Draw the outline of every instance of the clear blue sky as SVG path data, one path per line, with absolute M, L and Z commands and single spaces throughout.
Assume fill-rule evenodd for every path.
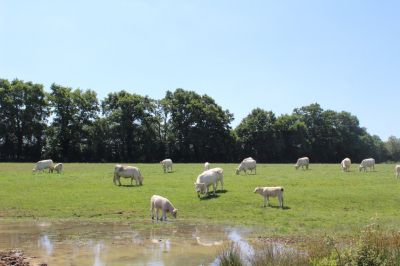
M 216 100 L 219 105 L 235 114 L 234 127 L 255 107 L 271 110 L 277 114 L 291 113 L 294 108 L 317 102 L 325 109 L 346 110 L 358 116 L 362 125 L 372 134 L 377 134 L 385 141 L 390 134 L 400 137 L 400 1 L 343 0 L 325 1 L 224 1 L 206 0 L 188 1 L 142 0 L 90 1 L 56 1 L 0 0 L 0 77 L 10 79 L 17 78 L 44 84 L 47 90 L 52 82 L 71 87 L 96 90 L 101 100 L 107 93 L 123 89 L 158 99 L 164 97 L 166 90 L 182 88 L 208 94 Z

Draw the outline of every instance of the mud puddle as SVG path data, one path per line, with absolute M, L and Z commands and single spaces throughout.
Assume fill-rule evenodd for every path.
M 251 246 L 246 240 L 249 230 L 238 228 L 208 225 L 184 224 L 156 224 L 154 228 L 142 229 L 135 229 L 135 224 L 123 223 L 108 223 L 56 222 L 0 222 L 0 250 L 22 249 L 27 256 L 34 256 L 33 261 L 50 265 L 91 265 L 96 266 L 113 265 L 215 265 L 218 261 L 216 257 L 226 243 L 237 242 L 244 253 L 250 255 L 254 252 Z

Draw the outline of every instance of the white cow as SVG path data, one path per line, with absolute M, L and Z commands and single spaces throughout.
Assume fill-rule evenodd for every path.
M 129 166 L 115 165 L 114 176 L 114 177 L 113 181 L 116 186 L 117 182 L 118 182 L 119 187 L 121 185 L 120 178 L 120 177 L 127 178 L 131 178 L 131 185 L 133 185 L 133 179 L 135 179 L 136 185 L 142 185 L 143 181 L 143 177 L 138 167 Z
M 362 169 L 365 173 L 368 169 L 375 171 L 375 159 L 371 158 L 367 158 L 369 159 L 364 159 L 361 163 L 359 167 L 359 170 L 361 173 Z
M 217 173 L 217 188 L 218 186 L 218 181 L 221 185 L 221 188 L 223 191 L 224 187 L 224 182 L 223 169 L 221 168 L 211 168 L 213 169 L 209 169 L 209 171 L 213 171 Z
M 284 188 L 282 187 L 256 187 L 254 191 L 254 193 L 257 193 L 264 197 L 264 206 L 265 208 L 267 204 L 268 206 L 269 197 L 278 197 L 279 205 L 282 209 L 283 207 L 283 194 Z
M 44 169 L 49 169 L 49 173 L 50 171 L 51 166 L 52 168 L 53 162 L 51 159 L 46 159 L 48 160 L 42 160 L 37 162 L 35 166 L 32 170 L 32 172 L 44 171 Z
M 256 162 L 253 158 L 249 157 L 249 158 L 244 159 L 239 165 L 236 170 L 236 174 L 239 175 L 241 171 L 244 171 L 246 175 L 247 174 L 247 170 L 250 170 L 252 174 L 253 169 L 255 170 L 254 174 L 256 174 Z
M 305 166 L 307 171 L 308 170 L 309 164 L 309 158 L 307 157 L 303 157 L 298 159 L 296 165 L 295 163 L 295 167 L 296 171 L 300 166 L 303 170 Z
M 210 168 L 210 163 L 209 162 L 205 162 L 204 167 L 204 171 L 211 169 Z
M 194 182 L 195 187 L 195 191 L 198 193 L 198 197 L 200 197 L 200 194 L 207 194 L 209 190 L 209 186 L 213 185 L 213 193 L 215 196 L 218 181 L 221 182 L 222 190 L 223 188 L 223 169 L 219 168 L 214 168 L 209 170 L 205 171 L 197 177 L 195 184 Z
M 56 171 L 57 173 L 61 173 L 61 172 L 63 168 L 63 164 L 62 163 L 58 163 L 56 164 L 53 166 L 52 166 L 49 168 L 51 173 L 53 173 L 53 171 Z
M 396 165 L 395 167 L 396 177 L 399 178 L 400 176 L 400 165 Z
M 153 220 L 154 218 L 154 211 L 156 211 L 156 217 L 158 221 L 159 219 L 159 211 L 161 208 L 162 214 L 161 221 L 164 220 L 164 222 L 167 218 L 166 213 L 170 212 L 174 218 L 176 218 L 178 209 L 176 209 L 173 205 L 168 199 L 158 195 L 153 195 L 151 198 L 151 216 Z
M 161 164 L 164 171 L 164 173 L 168 172 L 168 168 L 169 169 L 171 173 L 172 171 L 172 165 L 173 163 L 171 159 L 165 159 L 159 163 Z
M 347 172 L 351 171 L 350 170 L 351 164 L 351 160 L 348 158 L 346 158 L 341 161 L 341 165 L 342 171 Z

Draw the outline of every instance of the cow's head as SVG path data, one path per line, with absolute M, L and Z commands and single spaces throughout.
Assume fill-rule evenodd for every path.
M 240 171 L 240 167 L 236 168 L 236 175 L 239 175 Z
M 262 189 L 263 188 L 257 187 L 254 189 L 254 193 L 259 193 Z
M 206 183 L 195 183 L 197 182 L 194 183 L 195 187 L 195 191 L 198 193 L 198 196 L 201 196 L 199 195 L 200 193 L 204 193 L 206 185 L 204 184 Z
M 173 217 L 176 218 L 177 218 L 177 215 L 178 209 L 173 209 L 172 214 Z
M 116 165 L 115 166 L 115 172 L 118 172 L 123 171 L 123 166 L 118 164 Z

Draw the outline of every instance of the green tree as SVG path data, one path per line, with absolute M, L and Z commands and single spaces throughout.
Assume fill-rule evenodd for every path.
M 52 113 L 54 117 L 51 126 L 47 132 L 49 138 L 49 142 L 46 149 L 47 154 L 56 160 L 69 161 L 80 161 L 85 160 L 84 155 L 87 154 L 89 147 L 88 139 L 91 126 L 98 115 L 99 107 L 96 93 L 91 90 L 83 91 L 79 89 L 74 90 L 68 87 L 64 87 L 56 84 L 52 84 L 49 99 Z
M 207 160 L 216 162 L 231 161 L 234 157 L 234 141 L 231 132 L 230 124 L 233 119 L 233 115 L 227 110 L 223 110 L 212 98 L 207 95 L 200 95 L 192 91 L 186 91 L 182 89 L 177 89 L 173 92 L 167 91 L 165 98 L 161 102 L 163 107 L 166 130 L 167 152 L 174 160 L 189 162 L 201 162 Z
M 0 83 L 0 125 L 0 156 L 1 160 L 21 161 L 22 160 L 35 160 L 40 159 L 43 145 L 44 145 L 44 132 L 46 128 L 46 120 L 48 116 L 48 106 L 45 93 L 42 85 L 29 82 L 25 82 L 21 80 L 13 80 L 11 83 L 1 78 Z
M 303 156 L 308 154 L 311 149 L 310 143 L 308 137 L 308 130 L 305 123 L 302 121 L 298 115 L 293 114 L 291 115 L 283 115 L 277 118 L 276 123 L 276 129 L 279 135 L 278 139 L 280 146 L 280 158 L 279 162 L 292 162 Z
M 387 150 L 388 154 L 390 160 L 395 161 L 400 161 L 400 138 L 398 138 L 394 136 L 390 136 L 386 142 L 385 141 L 385 146 Z
M 108 124 L 106 139 L 107 149 L 112 155 L 112 160 L 133 161 L 153 162 L 163 157 L 163 146 L 161 142 L 159 127 L 161 118 L 158 113 L 156 101 L 136 94 L 132 94 L 125 91 L 121 91 L 116 93 L 110 93 L 102 103 L 102 111 Z
M 282 143 L 279 137 L 279 133 L 276 128 L 276 118 L 273 112 L 263 110 L 259 108 L 256 108 L 246 117 L 242 121 L 235 129 L 241 153 L 241 158 L 251 156 L 260 162 L 267 162 L 278 161 L 281 153 Z

